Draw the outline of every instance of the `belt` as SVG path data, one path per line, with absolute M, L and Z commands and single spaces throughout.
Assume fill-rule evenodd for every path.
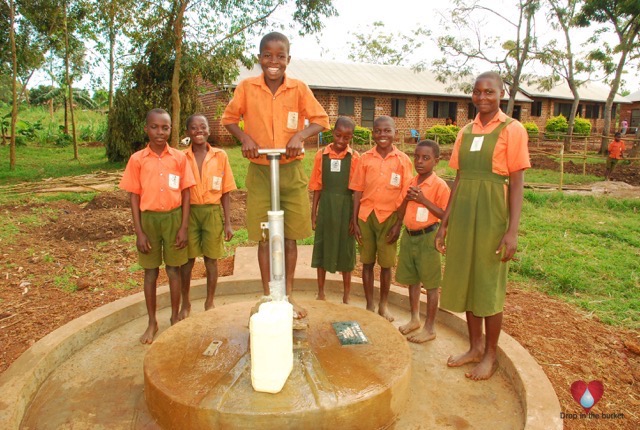
M 407 234 L 411 236 L 416 236 L 429 233 L 433 231 L 438 228 L 440 224 L 439 223 L 435 223 L 425 228 L 418 230 L 412 230 L 406 229 Z

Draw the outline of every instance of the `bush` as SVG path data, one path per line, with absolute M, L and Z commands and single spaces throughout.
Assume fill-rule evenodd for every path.
M 454 143 L 460 128 L 456 126 L 452 125 L 447 126 L 439 125 L 435 125 L 427 130 L 425 133 L 425 139 L 431 139 L 436 141 L 442 145 L 449 145 Z
M 532 122 L 524 122 L 526 123 L 522 123 L 522 124 L 526 130 L 530 138 L 531 137 L 538 137 L 539 131 L 539 129 L 536 123 Z
M 576 117 L 574 123 L 573 134 L 577 136 L 584 137 L 590 136 L 591 134 L 592 125 L 590 121 L 584 118 Z
M 545 128 L 545 138 L 553 140 L 561 140 L 568 130 L 568 123 L 566 118 L 561 114 L 557 116 L 549 118 L 546 123 Z
M 55 140 L 55 144 L 58 146 L 65 147 L 70 145 L 73 143 L 73 139 L 71 135 L 69 134 L 65 134 L 65 133 L 61 131 L 58 135 Z
M 80 134 L 79 132 L 80 141 L 89 142 L 94 140 L 94 134 L 93 125 L 91 124 L 87 124 L 87 125 L 80 127 Z
M 353 134 L 352 145 L 368 145 L 372 137 L 372 133 L 370 129 L 366 128 L 367 127 L 356 126 Z M 322 140 L 323 144 L 328 144 L 333 142 L 333 127 L 332 129 L 322 132 Z

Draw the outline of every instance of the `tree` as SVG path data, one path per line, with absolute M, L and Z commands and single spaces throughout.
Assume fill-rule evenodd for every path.
M 592 59 L 600 63 L 610 83 L 610 91 L 605 104 L 604 121 L 600 153 L 607 154 L 608 136 L 611 128 L 612 108 L 615 96 L 619 89 L 622 75 L 625 65 L 635 57 L 640 49 L 640 3 L 636 0 L 584 0 L 583 6 L 576 18 L 578 25 L 585 27 L 591 26 L 593 22 L 607 24 L 605 27 L 595 32 L 590 41 L 597 43 L 601 33 L 606 32 L 611 25 L 617 37 L 617 44 L 612 47 L 607 43 L 600 42 L 601 47 L 592 51 L 590 55 Z
M 14 0 L 10 0 L 10 39 L 12 58 L 12 102 L 11 121 L 10 128 L 11 132 L 10 143 L 10 170 L 15 170 L 16 158 L 16 125 L 18 113 L 17 84 L 17 50 L 15 40 L 15 5 Z
M 453 81 L 454 85 L 470 92 L 469 80 L 475 73 L 475 64 L 478 60 L 495 66 L 508 83 L 509 100 L 506 113 L 511 116 L 525 65 L 531 60 L 530 52 L 536 43 L 534 32 L 534 16 L 540 7 L 539 0 L 518 0 L 518 20 L 512 20 L 499 11 L 483 5 L 477 0 L 454 0 L 455 7 L 443 20 L 443 25 L 447 35 L 438 37 L 438 44 L 445 57 L 433 63 L 437 79 L 442 82 Z M 478 17 L 484 14 L 488 14 L 501 22 L 503 31 L 514 38 L 503 40 L 499 37 L 484 37 L 483 32 L 487 27 L 486 23 L 480 22 Z M 472 38 L 459 38 L 460 31 L 473 34 Z M 422 62 L 418 68 L 427 68 L 427 62 Z
M 381 21 L 376 21 L 362 32 L 348 33 L 356 39 L 349 42 L 350 51 L 348 58 L 354 61 L 374 64 L 391 65 L 401 65 L 405 63 L 407 55 L 419 48 L 424 44 L 415 36 L 430 36 L 430 31 L 419 28 L 410 36 L 403 34 L 394 35 L 390 33 L 385 32 L 385 24 Z
M 160 27 L 167 29 L 165 34 L 172 42 L 171 55 L 174 61 L 171 82 L 171 107 L 172 125 L 171 146 L 177 146 L 182 125 L 180 121 L 181 105 L 179 90 L 183 82 L 183 63 L 187 63 L 192 71 L 206 79 L 215 83 L 227 82 L 238 73 L 238 61 L 247 66 L 252 65 L 256 57 L 247 54 L 248 40 L 267 25 L 267 19 L 277 10 L 286 6 L 296 7 L 292 13 L 291 25 L 299 26 L 301 33 L 310 33 L 323 28 L 322 17 L 336 14 L 330 0 L 294 0 L 229 0 L 225 1 L 211 0 L 172 0 L 156 5 L 141 3 L 138 14 L 142 16 L 140 28 L 133 37 L 133 41 L 141 52 L 149 39 L 148 35 Z
M 547 16 L 554 30 L 561 30 L 565 39 L 563 47 L 558 47 L 557 39 L 552 41 L 544 47 L 536 54 L 536 58 L 544 65 L 551 67 L 551 75 L 537 80 L 540 87 L 549 90 L 560 80 L 565 80 L 573 95 L 573 100 L 570 115 L 568 119 L 568 130 L 564 142 L 565 151 L 570 151 L 571 143 L 576 115 L 580 100 L 579 87 L 590 79 L 588 75 L 583 79 L 579 79 L 577 76 L 584 73 L 591 73 L 593 69 L 591 62 L 587 59 L 576 58 L 573 50 L 570 29 L 575 26 L 575 18 L 581 0 L 548 0 L 550 8 Z

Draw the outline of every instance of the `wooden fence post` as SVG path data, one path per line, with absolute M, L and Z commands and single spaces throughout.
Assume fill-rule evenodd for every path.
M 560 174 L 559 187 L 559 191 L 563 191 L 563 185 L 564 165 L 564 145 L 562 142 L 560 149 Z
M 585 140 L 584 152 L 583 167 L 583 176 L 586 175 L 586 171 L 587 155 L 588 140 L 586 137 Z

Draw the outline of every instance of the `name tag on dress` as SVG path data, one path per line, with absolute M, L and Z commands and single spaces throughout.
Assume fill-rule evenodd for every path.
M 298 112 L 290 112 L 288 113 L 287 124 L 287 128 L 292 129 L 297 129 L 298 127 Z
M 401 180 L 401 175 L 396 173 L 391 173 L 390 185 L 396 187 L 400 186 Z
M 470 149 L 470 152 L 476 152 L 481 150 L 484 138 L 484 136 L 478 136 L 473 139 Z
M 222 177 L 216 176 L 215 175 L 212 179 L 212 190 L 218 191 L 221 190 L 222 181 Z
M 339 159 L 332 159 L 330 162 L 330 171 L 333 172 L 340 172 L 341 168 L 341 160 Z
M 168 184 L 169 188 L 174 190 L 178 190 L 180 185 L 180 176 L 172 174 L 168 174 Z
M 417 208 L 416 217 L 416 221 L 419 222 L 426 222 L 428 219 L 429 214 L 429 210 L 425 207 L 419 207 Z

